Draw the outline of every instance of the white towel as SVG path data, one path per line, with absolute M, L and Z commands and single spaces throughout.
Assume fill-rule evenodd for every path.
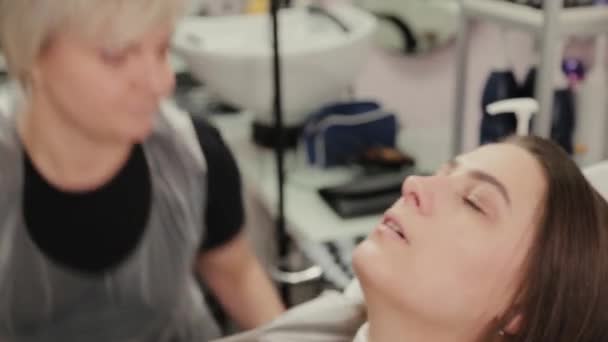
M 367 342 L 367 331 L 365 307 L 362 292 L 357 281 L 354 281 L 343 294 L 335 291 L 327 292 L 321 296 L 311 301 L 293 308 L 285 314 L 268 325 L 246 333 L 219 340 L 216 342 Z

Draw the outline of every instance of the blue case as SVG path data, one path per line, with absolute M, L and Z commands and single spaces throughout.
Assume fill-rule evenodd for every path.
M 360 157 L 365 150 L 375 147 L 395 147 L 398 128 L 398 123 L 396 117 L 393 113 L 387 113 L 376 102 L 356 102 L 352 103 L 339 103 L 325 107 L 313 115 L 306 125 L 303 136 L 309 162 L 316 166 L 324 168 L 348 164 Z

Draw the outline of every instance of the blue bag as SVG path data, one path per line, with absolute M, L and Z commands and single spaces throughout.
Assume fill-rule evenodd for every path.
M 303 134 L 303 138 L 309 162 L 316 166 L 325 168 L 347 164 L 359 158 L 366 150 L 376 147 L 386 147 L 395 148 L 398 126 L 397 118 L 394 114 L 383 111 L 379 104 L 372 102 L 355 102 L 353 103 L 339 103 L 325 107 L 313 115 L 306 125 Z

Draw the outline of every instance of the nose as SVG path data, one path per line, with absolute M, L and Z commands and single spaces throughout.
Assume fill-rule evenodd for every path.
M 402 187 L 402 198 L 406 203 L 415 207 L 420 214 L 427 216 L 432 214 L 434 210 L 436 199 L 442 188 L 445 190 L 445 184 L 442 184 L 445 177 L 439 176 L 409 176 L 404 180 Z
M 161 99 L 171 94 L 175 84 L 175 77 L 168 60 L 159 58 L 157 54 L 154 54 L 150 56 L 146 56 L 142 62 L 142 67 L 140 71 L 139 78 L 141 80 L 140 84 L 142 87 L 148 94 L 156 99 Z

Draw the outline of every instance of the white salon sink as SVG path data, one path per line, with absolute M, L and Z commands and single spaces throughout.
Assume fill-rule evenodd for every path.
M 371 39 L 376 27 L 376 20 L 372 15 L 349 4 L 335 2 L 325 9 L 350 29 L 346 33 L 336 22 L 321 14 L 310 14 L 305 6 L 283 10 L 280 14 L 282 66 L 283 70 L 283 102 L 286 125 L 296 125 L 305 120 L 306 115 L 323 105 L 341 99 L 364 65 L 371 47 Z M 273 93 L 271 31 L 269 15 L 245 15 L 222 17 L 187 17 L 180 22 L 176 31 L 173 46 L 193 74 L 203 82 L 224 101 L 255 113 L 257 122 L 269 124 L 273 123 Z

